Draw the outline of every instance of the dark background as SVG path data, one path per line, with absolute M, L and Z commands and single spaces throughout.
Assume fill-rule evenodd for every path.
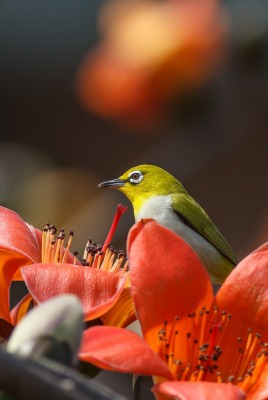
M 207 86 L 197 101 L 185 107 L 175 107 L 166 123 L 141 132 L 137 128 L 124 126 L 107 119 L 103 119 L 84 109 L 78 101 L 75 90 L 76 73 L 82 60 L 99 39 L 97 19 L 102 2 L 98 0 L 56 0 L 50 1 L 22 0 L 1 0 L 0 5 L 0 198 L 1 204 L 14 209 L 28 222 L 40 228 L 48 221 L 75 231 L 75 246 L 80 253 L 89 236 L 102 243 L 109 228 L 117 202 L 129 203 L 119 192 L 96 189 L 98 182 L 117 177 L 128 168 L 143 163 L 152 163 L 163 167 L 178 177 L 213 219 L 238 255 L 242 257 L 268 238 L 268 182 L 267 178 L 268 118 L 268 102 L 267 9 L 263 1 L 233 1 L 225 2 L 229 8 L 232 22 L 228 57 L 218 74 Z M 121 221 L 116 237 L 117 246 L 124 247 L 127 232 L 133 221 L 131 208 Z M 245 4 L 254 13 L 244 9 Z

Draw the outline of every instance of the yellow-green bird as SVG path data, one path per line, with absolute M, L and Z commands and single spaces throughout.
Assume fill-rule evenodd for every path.
M 218 229 L 206 213 L 201 207 L 188 193 L 181 183 L 173 176 L 162 168 L 152 165 L 148 165 L 144 164 L 131 168 L 117 179 L 110 180 L 99 184 L 98 187 L 106 187 L 115 188 L 124 193 L 133 205 L 135 220 L 138 221 L 142 219 L 153 218 L 161 224 L 173 231 L 185 240 L 197 254 L 208 272 L 213 283 L 222 283 L 232 270 L 238 261 L 233 251 Z

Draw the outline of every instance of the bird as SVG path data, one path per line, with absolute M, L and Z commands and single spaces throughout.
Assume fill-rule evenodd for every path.
M 154 219 L 160 224 L 171 230 L 181 237 L 192 249 L 197 255 L 203 265 L 207 270 L 212 283 L 221 284 L 231 272 L 238 262 L 236 255 L 230 246 L 211 219 L 201 206 L 189 194 L 180 181 L 167 171 L 157 166 L 153 165 L 143 164 L 129 169 L 118 178 L 103 182 L 98 185 L 99 188 L 107 187 L 117 189 L 123 193 L 131 203 L 133 207 L 135 222 L 145 219 Z

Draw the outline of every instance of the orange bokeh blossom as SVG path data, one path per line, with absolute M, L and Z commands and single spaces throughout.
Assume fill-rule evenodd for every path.
M 105 117 L 113 118 L 122 122 L 148 123 L 157 120 L 172 100 L 186 91 L 198 88 L 207 82 L 220 63 L 225 49 L 226 33 L 227 29 L 226 16 L 222 9 L 222 4 L 217 0 L 187 0 L 147 1 L 143 0 L 135 1 L 118 0 L 111 2 L 107 2 L 102 9 L 100 17 L 101 38 L 99 43 L 88 55 L 82 63 L 78 72 L 77 85 L 78 96 L 84 106 Z
M 177 235 L 152 220 L 146 220 L 136 223 L 129 233 L 128 242 L 128 252 L 130 267 L 130 277 L 134 302 L 143 337 L 127 330 L 113 327 L 94 327 L 85 331 L 80 351 L 80 358 L 103 368 L 123 372 L 154 376 L 153 392 L 157 399 L 250 399 L 258 400 L 268 398 L 268 244 L 262 246 L 241 261 L 225 281 L 215 297 L 207 272 L 191 248 Z
M 0 335 L 5 337 L 5 320 L 8 324 L 16 325 L 25 314 L 31 304 L 38 304 L 62 293 L 72 293 L 78 296 L 82 303 L 85 320 L 89 321 L 99 318 L 103 324 L 119 326 L 125 326 L 135 320 L 135 314 L 131 297 L 128 267 L 124 253 L 116 253 L 109 244 L 118 222 L 126 207 L 119 205 L 117 210 L 114 221 L 105 243 L 102 247 L 90 242 L 87 243 L 82 261 L 77 260 L 77 253 L 71 254 L 70 249 L 73 236 L 73 231 L 69 235 L 66 242 L 63 228 L 56 234 L 56 228 L 48 223 L 42 232 L 23 221 L 16 212 L 0 206 L 0 322 Z M 29 292 L 14 308 L 10 311 L 10 289 L 11 283 L 16 280 L 24 280 Z

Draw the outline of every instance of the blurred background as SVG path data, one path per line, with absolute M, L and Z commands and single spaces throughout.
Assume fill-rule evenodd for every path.
M 117 177 L 130 167 L 144 163 L 158 164 L 180 179 L 193 197 L 199 202 L 212 218 L 240 258 L 268 239 L 268 181 L 267 177 L 268 157 L 268 4 L 266 0 L 204 0 L 201 5 L 199 0 L 52 0 L 0 0 L 0 203 L 18 212 L 23 219 L 41 229 L 47 221 L 75 232 L 73 249 L 82 252 L 88 237 L 100 243 L 104 242 L 118 203 L 130 204 L 118 191 L 96 189 L 99 182 Z M 115 247 L 124 248 L 128 230 L 134 222 L 131 207 L 121 220 L 115 239 Z

